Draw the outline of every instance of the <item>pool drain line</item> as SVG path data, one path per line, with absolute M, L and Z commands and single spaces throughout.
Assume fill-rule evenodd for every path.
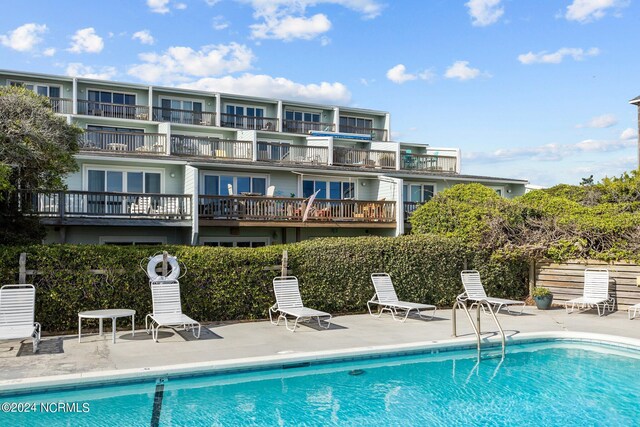
M 154 397 L 152 414 L 151 423 L 150 422 L 151 427 L 158 427 L 160 419 L 163 398 L 164 388 L 164 379 L 157 379 Z

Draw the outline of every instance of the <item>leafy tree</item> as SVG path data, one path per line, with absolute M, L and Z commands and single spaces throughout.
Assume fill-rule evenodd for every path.
M 49 100 L 22 87 L 0 87 L 0 191 L 4 191 L 7 196 L 0 207 L 0 243 L 15 243 L 38 240 L 43 236 L 43 230 L 36 219 L 24 217 L 18 208 L 18 191 L 30 191 L 42 189 L 53 190 L 65 188 L 63 180 L 66 174 L 77 170 L 78 166 L 73 156 L 78 150 L 78 137 L 83 131 L 76 126 L 68 124 L 64 117 L 56 115 L 52 110 Z
M 587 186 L 594 185 L 594 180 L 593 175 L 591 175 L 587 178 L 582 178 L 582 179 L 580 183 L 581 186 Z

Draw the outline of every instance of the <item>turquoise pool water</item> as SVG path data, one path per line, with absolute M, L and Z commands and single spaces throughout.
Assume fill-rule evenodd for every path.
M 536 424 L 540 426 L 573 425 L 638 425 L 640 421 L 640 352 L 583 343 L 551 342 L 509 346 L 506 358 L 489 358 L 477 365 L 473 350 L 377 358 L 364 360 L 327 363 L 231 374 L 169 379 L 159 386 L 153 382 L 1 397 L 1 404 L 78 403 L 76 411 L 41 412 L 40 408 L 30 413 L 0 413 L 0 425 L 142 426 L 155 425 L 234 426 L 263 425 L 274 426 L 459 425 L 478 425 L 515 426 Z M 83 411 L 82 404 L 88 404 L 88 411 Z

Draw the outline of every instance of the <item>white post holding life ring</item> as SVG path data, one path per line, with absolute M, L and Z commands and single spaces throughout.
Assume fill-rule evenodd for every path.
M 149 258 L 146 271 L 150 281 L 167 280 L 177 280 L 180 274 L 180 269 L 179 264 L 176 257 L 172 256 L 168 256 L 166 259 L 168 263 L 171 267 L 171 273 L 166 276 L 158 275 L 156 272 L 156 268 L 158 264 L 163 263 L 164 259 L 165 259 L 163 254 L 159 254 Z

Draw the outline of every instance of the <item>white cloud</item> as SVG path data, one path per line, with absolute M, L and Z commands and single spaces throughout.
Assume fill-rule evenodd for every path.
M 132 37 L 132 40 L 136 40 L 136 39 L 140 41 L 140 43 L 150 45 L 154 44 L 155 40 L 153 36 L 151 34 L 149 30 L 142 30 L 135 32 Z
M 48 27 L 44 24 L 28 23 L 18 27 L 4 35 L 0 35 L 0 43 L 5 46 L 17 51 L 26 52 L 33 50 L 42 40 L 41 35 L 48 31 Z
M 331 23 L 325 14 L 317 14 L 309 18 L 288 16 L 278 19 L 268 19 L 264 23 L 251 25 L 252 33 L 252 38 L 263 39 L 278 39 L 286 41 L 290 41 L 296 39 L 301 39 L 310 40 L 328 31 L 331 27 Z
M 172 47 L 161 53 L 141 53 L 138 58 L 144 63 L 135 65 L 129 69 L 128 74 L 147 82 L 169 84 L 188 81 L 193 77 L 205 77 L 247 70 L 251 67 L 255 58 L 251 49 L 246 46 L 235 43 L 231 43 L 227 45 L 212 45 L 204 46 L 197 51 L 189 47 L 182 47 L 178 46 Z
M 96 34 L 94 27 L 88 27 L 77 31 L 72 37 L 72 43 L 68 51 L 75 53 L 97 53 L 101 52 L 104 46 L 103 38 Z
M 306 100 L 312 102 L 346 104 L 350 101 L 351 95 L 345 84 L 337 82 L 332 83 L 326 82 L 307 84 L 297 83 L 285 78 L 265 75 L 256 75 L 247 73 L 238 77 L 228 76 L 217 78 L 204 78 L 193 82 L 180 84 L 180 87 L 211 91 L 217 91 L 254 96 L 260 96 L 273 98 Z
M 310 17 L 306 16 L 307 8 L 324 3 L 342 6 L 360 13 L 364 19 L 373 19 L 381 13 L 383 5 L 376 0 L 237 0 L 243 3 L 250 4 L 254 10 L 253 18 L 262 22 L 251 25 L 252 37 L 256 39 L 277 39 L 286 40 L 301 39 L 310 40 L 330 30 L 332 23 L 325 14 L 319 13 Z
M 55 55 L 56 51 L 56 49 L 51 47 L 45 49 L 42 54 L 47 57 L 51 57 Z
M 326 46 L 330 44 L 331 43 L 331 39 L 330 38 L 326 36 L 323 36 L 320 38 L 320 42 L 321 46 Z
M 598 152 L 602 153 L 619 151 L 625 149 L 636 146 L 636 142 L 633 140 L 619 138 L 612 140 L 600 140 L 588 139 L 572 144 L 561 144 L 553 143 L 531 147 L 524 147 L 500 149 L 489 152 L 469 152 L 462 154 L 465 158 L 482 162 L 510 161 L 521 160 L 550 161 L 559 161 L 580 154 Z
M 621 133 L 620 138 L 622 140 L 636 140 L 638 137 L 638 129 L 628 128 Z
M 480 70 L 475 68 L 470 67 L 468 61 L 456 61 L 446 70 L 445 75 L 446 78 L 457 79 L 463 81 L 478 78 L 481 74 Z
M 501 0 L 470 0 L 465 4 L 469 9 L 468 13 L 472 18 L 472 25 L 477 26 L 487 26 L 496 23 L 504 13 L 504 9 L 500 6 Z
M 405 65 L 401 64 L 398 64 L 387 71 L 386 76 L 389 80 L 393 82 L 398 84 L 402 84 L 406 82 L 419 79 L 424 80 L 432 80 L 435 76 L 433 72 L 429 70 L 425 70 L 417 74 L 407 73 Z
M 565 57 L 570 57 L 577 61 L 583 60 L 586 57 L 599 55 L 600 51 L 598 48 L 591 48 L 587 50 L 583 50 L 582 48 L 560 48 L 555 52 L 549 53 L 546 51 L 542 51 L 537 53 L 529 52 L 518 56 L 518 60 L 523 64 L 527 65 L 537 63 L 557 64 L 562 62 Z
M 580 124 L 575 127 L 579 128 L 607 128 L 616 125 L 618 122 L 617 118 L 612 114 L 604 114 L 599 116 L 594 117 L 584 124 Z
M 212 18 L 212 25 L 213 29 L 218 31 L 223 30 L 229 27 L 229 24 L 222 15 L 219 15 Z
M 565 16 L 566 19 L 572 21 L 577 21 L 581 23 L 588 23 L 603 18 L 609 9 L 613 9 L 618 10 L 625 7 L 629 4 L 629 0 L 574 0 L 567 8 Z
M 116 67 L 110 66 L 96 67 L 85 65 L 81 63 L 68 63 L 66 70 L 66 74 L 70 76 L 76 77 L 80 77 L 104 80 L 109 80 L 113 78 L 117 73 Z
M 174 8 L 178 10 L 182 10 L 187 9 L 187 4 L 183 3 L 176 3 L 174 6 Z
M 169 0 L 147 0 L 147 6 L 150 8 L 152 12 L 161 14 L 165 14 L 169 12 L 169 6 L 168 8 Z
M 207 5 L 209 6 L 213 6 L 220 2 L 220 0 L 204 0 Z

